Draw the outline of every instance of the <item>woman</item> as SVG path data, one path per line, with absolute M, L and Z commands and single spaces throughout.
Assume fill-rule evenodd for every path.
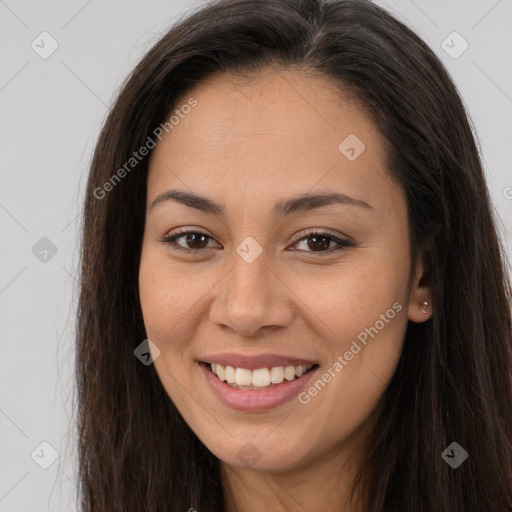
M 77 353 L 80 497 L 81 511 L 222 511 L 299 510 L 449 512 L 512 510 L 512 415 L 510 286 L 495 227 L 481 163 L 464 106 L 447 72 L 425 43 L 383 9 L 361 0 L 222 0 L 182 20 L 149 51 L 125 83 L 103 127 L 90 170 L 85 207 Z

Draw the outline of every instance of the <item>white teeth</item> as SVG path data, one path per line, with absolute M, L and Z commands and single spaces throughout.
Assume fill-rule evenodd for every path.
M 235 387 L 251 387 L 262 388 L 282 383 L 285 380 L 290 381 L 300 377 L 314 366 L 312 365 L 287 366 L 283 366 L 268 368 L 262 368 L 251 371 L 252 370 L 241 368 L 235 368 L 231 366 L 224 366 L 220 364 L 211 363 L 211 370 L 221 381 L 225 381 Z
M 235 383 L 235 368 L 230 366 L 226 366 L 225 370 L 225 374 L 226 380 L 227 382 L 232 384 Z
M 284 379 L 284 368 L 282 367 L 272 367 L 270 371 L 270 378 L 272 383 L 275 384 L 281 383 Z
M 269 386 L 271 382 L 271 378 L 270 371 L 266 368 L 260 368 L 262 369 L 257 369 L 252 372 L 252 385 L 258 387 L 264 387 Z
M 252 371 L 248 369 L 240 368 L 236 368 L 235 373 L 235 378 L 236 384 L 240 386 L 243 385 L 248 386 L 252 384 Z
M 284 378 L 287 380 L 292 380 L 295 378 L 296 370 L 294 366 L 288 366 L 284 368 Z
M 217 364 L 216 371 L 217 369 L 217 374 L 218 378 L 222 381 L 224 381 L 226 380 L 225 371 L 225 367 L 220 364 Z

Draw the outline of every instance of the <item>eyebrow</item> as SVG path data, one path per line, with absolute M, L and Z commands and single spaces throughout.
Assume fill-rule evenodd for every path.
M 282 200 L 276 203 L 272 211 L 273 217 L 278 218 L 301 211 L 307 211 L 335 204 L 338 204 L 361 207 L 367 209 L 373 210 L 372 206 L 363 201 L 338 192 L 323 192 L 325 193 L 307 194 L 301 195 Z M 171 189 L 157 196 L 151 204 L 150 210 L 170 200 L 174 200 L 182 204 L 210 214 L 218 215 L 224 215 L 225 211 L 222 205 L 208 198 L 196 194 L 192 192 L 181 191 L 176 189 Z

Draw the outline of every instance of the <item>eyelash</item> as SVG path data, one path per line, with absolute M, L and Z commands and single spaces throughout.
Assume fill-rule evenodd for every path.
M 315 255 L 330 254 L 354 246 L 354 243 L 339 238 L 326 231 L 300 231 L 297 235 L 293 245 L 309 238 L 320 237 L 324 237 L 338 244 L 338 247 L 324 251 L 304 251 Z M 161 239 L 162 242 L 168 245 L 173 249 L 187 253 L 195 254 L 208 249 L 207 248 L 199 249 L 186 248 L 175 244 L 177 240 L 191 234 L 207 236 L 210 239 L 214 239 L 203 232 L 195 230 L 187 230 Z

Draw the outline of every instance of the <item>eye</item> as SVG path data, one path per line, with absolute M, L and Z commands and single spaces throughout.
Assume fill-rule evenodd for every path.
M 298 250 L 305 252 L 320 253 L 330 253 L 341 250 L 355 245 L 347 240 L 341 239 L 328 232 L 318 231 L 302 231 L 296 235 L 294 245 L 303 245 L 303 249 L 291 249 Z M 200 252 L 201 250 L 211 248 L 208 242 L 214 239 L 205 233 L 198 231 L 188 230 L 164 238 L 160 241 L 169 245 L 174 249 L 192 253 Z M 330 245 L 334 243 L 334 248 Z
M 302 231 L 296 235 L 297 240 L 294 245 L 301 245 L 307 249 L 297 249 L 302 251 L 316 253 L 330 253 L 341 250 L 355 245 L 347 240 L 341 239 L 326 231 L 316 230 L 318 231 Z M 330 246 L 334 242 L 334 247 Z
M 182 250 L 190 252 L 196 252 L 208 247 L 208 240 L 214 240 L 208 235 L 199 231 L 193 231 L 185 231 L 162 239 L 162 241 L 177 250 Z M 177 243 L 180 239 L 183 243 Z

